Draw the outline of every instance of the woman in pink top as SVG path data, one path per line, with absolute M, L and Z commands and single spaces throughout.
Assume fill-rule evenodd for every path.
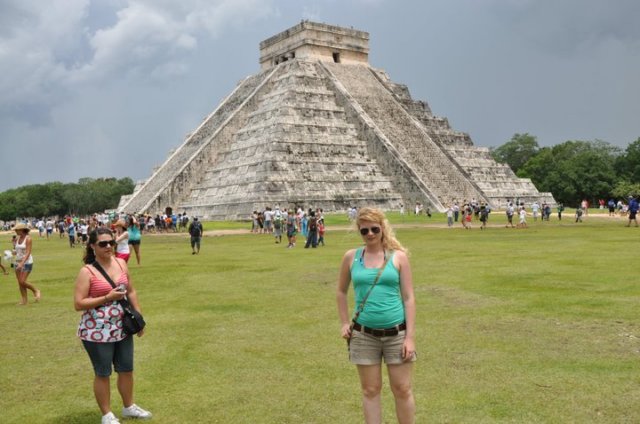
M 122 410 L 122 417 L 150 418 L 151 414 L 133 403 L 133 337 L 124 333 L 122 329 L 123 308 L 118 301 L 126 297 L 133 308 L 140 311 L 140 306 L 136 291 L 129 277 L 126 261 L 114 257 L 114 247 L 116 242 L 111 231 L 105 227 L 101 227 L 90 233 L 84 260 L 85 265 L 81 269 L 75 282 L 74 303 L 75 309 L 83 312 L 78 330 L 78 335 L 89 355 L 95 372 L 94 385 L 94 394 L 102 414 L 102 424 L 119 423 L 110 406 L 110 377 L 113 365 L 118 375 L 117 384 L 124 406 Z M 116 285 L 114 289 L 96 267 L 97 262 Z M 143 336 L 144 329 L 136 335 Z
M 128 263 L 130 255 L 129 239 L 129 235 L 125 221 L 119 219 L 114 225 L 115 230 L 116 234 L 115 233 L 116 249 L 116 257 L 122 259 Z

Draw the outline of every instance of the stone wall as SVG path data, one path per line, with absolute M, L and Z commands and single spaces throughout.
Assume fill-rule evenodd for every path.
M 204 147 L 208 146 L 215 134 L 223 129 L 226 123 L 263 81 L 270 73 L 264 72 L 245 79 L 203 122 L 168 158 L 132 196 L 120 202 L 118 210 L 128 212 L 162 211 L 167 206 L 174 205 L 184 199 L 186 193 L 199 182 L 203 166 L 211 160 L 201 154 Z
M 337 78 L 376 126 L 393 145 L 400 157 L 417 175 L 420 182 L 415 184 L 426 186 L 428 197 L 422 200 L 429 203 L 438 210 L 444 210 L 445 206 L 456 201 L 461 202 L 465 199 L 474 199 L 487 202 L 482 193 L 459 166 L 440 146 L 431 139 L 423 128 L 394 97 L 390 91 L 381 83 L 369 67 L 343 65 L 324 63 L 323 65 Z

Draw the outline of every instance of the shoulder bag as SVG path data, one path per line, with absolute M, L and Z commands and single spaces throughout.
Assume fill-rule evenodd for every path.
M 124 333 L 130 335 L 138 333 L 145 327 L 146 323 L 143 317 L 136 309 L 131 306 L 126 297 L 123 299 L 118 301 L 122 307 L 124 312 L 123 319 L 123 329 Z M 92 264 L 105 278 L 108 283 L 115 289 L 116 285 L 108 274 L 97 261 L 92 263 Z

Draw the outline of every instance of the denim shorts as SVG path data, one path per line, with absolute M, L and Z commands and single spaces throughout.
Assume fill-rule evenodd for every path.
M 103 377 L 109 377 L 112 372 L 112 363 L 116 372 L 133 372 L 133 336 L 128 336 L 119 342 L 109 343 L 100 343 L 81 340 L 91 360 L 94 370 L 96 376 Z
M 32 272 L 33 268 L 33 263 L 29 263 L 31 264 L 24 264 L 24 265 L 20 270 L 20 272 L 24 272 L 28 273 Z
M 383 357 L 386 364 L 402 364 L 406 361 L 402 358 L 402 353 L 406 330 L 401 331 L 395 336 L 380 337 L 354 330 L 353 329 L 349 349 L 350 362 L 357 365 L 368 365 L 381 364 Z M 413 362 L 417 359 L 415 356 L 406 362 Z

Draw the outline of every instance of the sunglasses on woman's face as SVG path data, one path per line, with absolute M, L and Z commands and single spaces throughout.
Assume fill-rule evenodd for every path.
M 359 229 L 360 233 L 362 236 L 366 236 L 371 230 L 371 233 L 376 234 L 380 233 L 381 229 L 380 227 L 372 227 L 370 228 L 364 227 Z
M 98 241 L 97 244 L 99 247 L 104 248 L 108 246 L 110 246 L 112 247 L 116 245 L 116 241 L 114 240 L 109 240 L 107 241 Z

